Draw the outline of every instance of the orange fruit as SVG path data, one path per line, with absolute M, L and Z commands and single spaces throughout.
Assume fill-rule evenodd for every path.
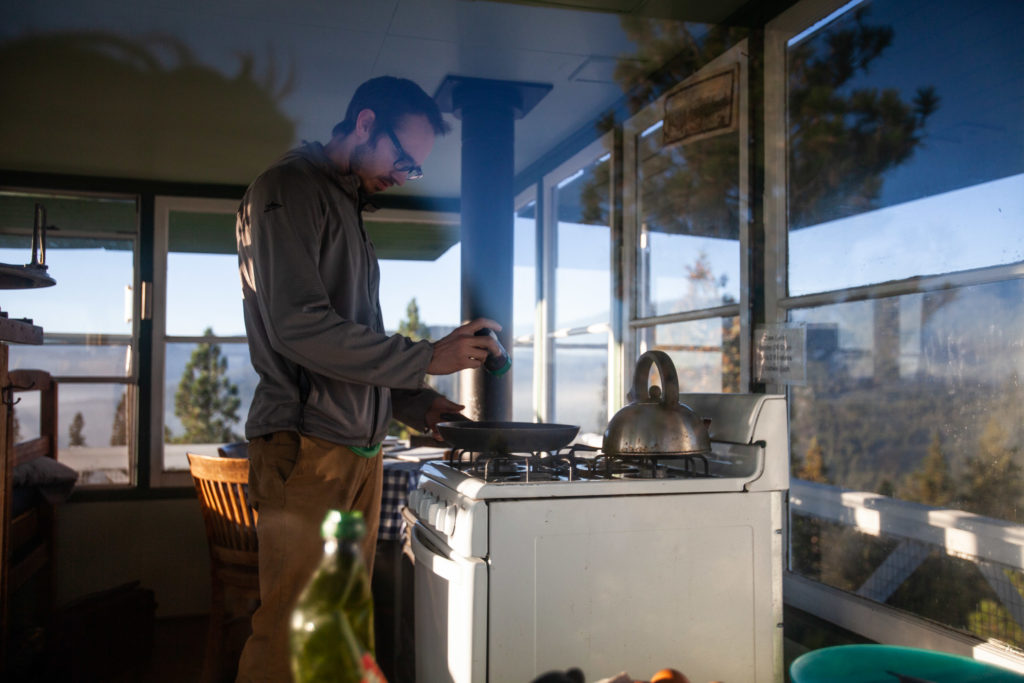
M 690 681 L 683 673 L 671 668 L 663 668 L 654 674 L 650 679 L 650 683 L 690 683 Z

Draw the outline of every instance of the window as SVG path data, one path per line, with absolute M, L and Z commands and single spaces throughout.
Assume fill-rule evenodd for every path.
M 768 159 L 769 177 L 785 187 L 784 200 L 768 203 L 778 266 L 765 281 L 777 320 L 806 327 L 807 382 L 789 387 L 792 468 L 791 572 L 819 584 L 850 592 L 984 640 L 995 639 L 1024 650 L 1019 588 L 1024 582 L 1018 543 L 1024 487 L 1024 411 L 1019 378 L 1024 365 L 1024 119 L 1023 55 L 1015 29 L 1024 22 L 1024 4 L 914 3 L 872 0 L 837 7 L 837 3 L 803 2 L 771 25 L 767 78 L 780 78 L 779 99 L 767 104 L 769 130 L 786 139 L 785 153 Z M 804 609 L 842 616 L 831 594 L 808 586 Z M 873 638 L 876 624 L 840 624 Z
M 740 246 L 747 244 L 746 151 L 745 87 L 746 71 L 743 43 L 719 57 L 628 121 L 625 127 L 626 170 L 625 225 L 631 252 L 625 281 L 634 283 L 629 324 L 632 333 L 626 358 L 634 360 L 647 350 L 660 349 L 669 354 L 677 371 L 682 392 L 736 392 L 746 387 L 747 343 L 740 331 L 746 320 L 748 285 L 746 250 Z M 666 112 L 673 107 L 693 107 L 707 97 L 709 84 L 717 84 L 719 98 L 734 118 L 733 124 L 705 134 L 666 132 Z
M 544 178 L 545 216 L 543 247 L 544 264 L 539 306 L 544 312 L 542 333 L 543 347 L 539 357 L 546 367 L 544 393 L 546 399 L 541 416 L 545 421 L 580 425 L 581 435 L 602 435 L 609 417 L 610 359 L 615 351 L 611 333 L 612 299 L 611 170 L 610 135 L 584 149 Z
M 217 446 L 244 438 L 244 423 L 258 378 L 251 366 L 243 321 L 235 239 L 236 201 L 166 197 L 156 199 L 154 347 L 153 380 L 152 471 L 154 485 L 189 484 L 186 451 L 216 455 Z
M 135 424 L 138 402 L 137 326 L 139 307 L 137 271 L 138 231 L 137 200 L 130 196 L 91 196 L 7 190 L 0 192 L 0 262 L 14 265 L 29 264 L 33 257 L 33 232 L 37 205 L 46 212 L 45 266 L 55 285 L 37 289 L 12 289 L 4 292 L 5 313 L 15 318 L 29 318 L 45 332 L 43 346 L 15 344 L 10 345 L 10 369 L 40 369 L 49 372 L 58 383 L 58 459 L 80 472 L 79 486 L 122 486 L 134 483 Z M 15 407 L 16 439 L 38 435 L 39 405 L 25 402 Z

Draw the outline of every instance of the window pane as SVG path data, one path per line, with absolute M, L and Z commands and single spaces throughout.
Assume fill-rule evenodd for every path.
M 212 339 L 207 343 L 170 343 L 166 345 L 164 410 L 165 469 L 188 469 L 185 450 L 198 447 L 199 452 L 215 452 L 217 445 L 242 439 L 245 420 L 258 378 L 249 361 L 248 345 L 239 343 L 224 343 Z
M 4 307 L 14 317 L 29 317 L 47 333 L 96 333 L 130 335 L 132 331 L 131 291 L 134 275 L 134 243 L 130 240 L 103 240 L 100 246 L 95 239 L 69 238 L 54 239 L 48 236 L 46 257 L 47 273 L 56 281 L 56 285 L 42 289 L 4 290 Z M 0 263 L 27 264 L 30 250 L 1 248 Z
M 1024 481 L 1020 456 L 1024 439 L 1024 346 L 1024 280 L 1006 282 L 791 311 L 790 320 L 807 324 L 807 386 L 790 388 L 790 422 L 794 480 L 813 481 L 857 491 L 872 492 L 932 508 L 961 510 L 1019 525 L 1024 521 Z M 909 575 L 888 580 L 890 589 L 869 596 L 985 637 L 998 637 L 1021 646 L 1021 637 L 1002 631 L 999 600 L 993 601 L 994 580 L 1011 581 L 998 567 L 983 577 L 985 566 L 948 559 L 943 549 L 925 543 L 921 548 L 902 547 L 899 557 L 911 562 Z M 873 537 L 809 516 L 794 523 L 792 546 L 795 570 L 846 590 L 859 590 L 901 539 Z M 922 509 L 914 513 L 922 519 L 938 519 Z M 995 622 L 985 622 L 989 612 L 995 614 Z
M 80 472 L 79 485 L 126 485 L 130 483 L 131 444 L 133 436 L 135 406 L 134 389 L 122 384 L 78 384 L 64 383 L 58 385 L 58 460 Z
M 706 308 L 739 301 L 740 259 L 738 201 L 739 163 L 739 133 L 731 133 L 663 149 L 660 126 L 638 137 L 640 199 L 639 242 L 637 246 L 638 310 L 640 318 Z
M 408 318 L 409 306 L 415 298 L 419 320 L 429 331 L 429 338 L 436 341 L 459 325 L 461 321 L 461 302 L 459 294 L 461 285 L 461 244 L 456 244 L 435 260 L 381 260 L 380 302 L 386 330 L 397 331 Z
M 1024 72 L 1024 57 L 1016 28 L 1024 23 L 1024 3 L 946 3 L 939 12 L 931 4 L 868 1 L 822 28 L 788 46 L 788 120 L 789 294 L 796 295 L 1024 260 L 1024 80 L 1013 75 Z
M 166 329 L 168 336 L 200 336 L 208 329 L 221 336 L 245 335 L 237 257 L 234 247 L 234 217 L 230 214 L 210 214 L 171 210 L 169 216 L 169 252 L 167 256 L 167 308 Z
M 516 345 L 512 351 L 513 357 L 513 365 L 509 372 L 512 378 L 513 386 L 513 420 L 525 422 L 539 421 L 539 416 L 534 407 L 533 384 L 533 369 L 534 349 L 532 344 Z
M 535 332 L 535 318 L 537 282 L 536 256 L 537 252 L 537 229 L 536 202 L 530 202 L 515 213 L 513 227 L 514 232 L 513 289 L 513 339 L 532 339 Z M 513 360 L 512 376 L 513 386 L 513 420 L 533 422 L 535 412 L 533 402 L 533 373 L 532 369 L 533 349 L 532 341 L 514 345 L 509 349 Z
M 669 355 L 676 369 L 681 393 L 712 392 L 738 392 L 740 388 L 740 325 L 738 317 L 724 317 L 662 325 L 639 330 L 637 334 L 637 347 L 640 354 L 650 350 L 661 350 Z M 652 368 L 652 379 L 657 377 L 656 371 Z M 632 389 L 632 373 L 629 380 Z M 655 383 L 660 384 L 660 378 Z
M 10 350 L 10 369 L 33 369 L 44 368 L 55 377 L 84 377 L 88 376 L 111 377 L 130 377 L 130 348 L 129 343 L 96 345 L 88 344 L 67 344 L 54 341 L 49 334 L 42 346 L 28 345 L 11 345 Z
M 557 214 L 556 272 L 555 279 L 555 329 L 571 329 L 609 321 L 610 309 L 610 231 L 608 225 L 607 189 L 609 181 L 610 164 L 609 157 L 602 157 L 562 182 L 554 191 Z
M 793 456 L 806 452 L 815 436 L 823 449 L 829 482 L 849 488 L 879 492 L 899 488 L 905 477 L 920 466 L 934 438 L 938 438 L 953 471 L 965 472 L 970 458 L 978 455 L 986 429 L 1000 431 L 999 444 L 1017 447 L 1024 442 L 1024 405 L 1019 377 L 1024 376 L 1024 303 L 1024 281 L 1015 281 L 791 311 L 791 321 L 807 324 L 808 386 L 791 388 Z M 974 498 L 965 490 L 950 502 L 951 506 L 991 516 L 993 502 Z M 1004 519 L 1020 522 L 1015 511 Z
M 554 417 L 547 421 L 580 426 L 580 435 L 589 434 L 603 435 L 608 421 L 608 398 L 607 394 L 608 372 L 608 333 L 580 335 L 556 339 L 552 387 L 555 397 Z

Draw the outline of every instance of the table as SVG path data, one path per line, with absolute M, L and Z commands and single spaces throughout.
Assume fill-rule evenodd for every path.
M 395 454 L 411 459 L 405 460 L 390 457 L 386 451 L 383 460 L 383 485 L 381 513 L 372 586 L 374 597 L 377 660 L 388 681 L 414 680 L 414 621 L 413 604 L 414 576 L 410 555 L 404 552 L 406 523 L 402 514 L 410 493 L 416 486 L 420 469 L 427 460 L 443 457 L 444 449 L 427 447 L 405 450 Z
M 422 466 L 422 462 L 399 460 L 386 457 L 383 460 L 383 487 L 378 540 L 386 541 L 395 540 L 401 540 L 404 524 L 400 509 L 405 506 L 410 492 L 416 487 L 419 471 Z

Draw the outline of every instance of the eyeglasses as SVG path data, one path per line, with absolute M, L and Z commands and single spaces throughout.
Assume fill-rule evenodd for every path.
M 405 152 L 393 130 L 389 126 L 385 130 L 394 146 L 398 156 L 393 166 L 398 171 L 406 174 L 407 178 L 411 180 L 422 178 L 423 174 L 422 168 L 418 165 L 416 165 L 413 158 Z

